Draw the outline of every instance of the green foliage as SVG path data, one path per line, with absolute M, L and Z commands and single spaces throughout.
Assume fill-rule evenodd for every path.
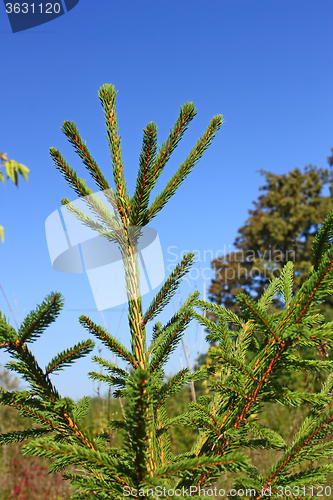
M 22 445 L 19 441 L 0 447 L 0 500 L 6 500 L 10 499 L 21 500 L 27 499 L 32 500 L 41 500 L 45 498 L 49 500 L 69 500 L 70 496 L 68 486 L 62 479 L 61 474 L 55 474 L 51 476 L 47 474 L 47 464 L 45 460 L 41 460 L 33 457 L 22 456 Z M 3 436 L 7 436 L 15 431 L 25 431 L 34 423 L 30 420 L 19 415 L 13 407 L 1 405 L 0 408 L 0 422 L 1 432 Z M 13 391 L 19 390 L 19 380 L 12 376 L 11 372 L 0 366 L 0 386 L 3 386 L 6 390 Z
M 6 154 L 0 152 L 0 168 L 4 166 L 5 168 L 7 179 L 9 178 L 13 181 L 16 186 L 18 186 L 18 173 L 22 175 L 27 182 L 28 180 L 28 173 L 31 171 L 27 167 L 22 164 L 20 164 L 14 160 L 8 160 Z M 0 226 L 0 238 L 3 243 L 4 241 L 4 230 L 3 226 Z M 0 179 L 5 185 L 5 178 L 2 172 L 0 170 Z
M 211 348 L 209 354 L 220 367 L 218 379 L 209 382 L 213 395 L 208 413 L 215 416 L 206 427 L 207 453 L 212 444 L 224 454 L 238 447 L 276 449 L 282 449 L 283 453 L 264 476 L 257 470 L 253 470 L 253 488 L 259 481 L 263 488 L 272 488 L 272 498 L 278 498 L 278 486 L 310 485 L 324 483 L 327 475 L 333 468 L 332 463 L 319 465 L 306 472 L 306 462 L 321 459 L 332 459 L 332 442 L 325 439 L 332 434 L 333 411 L 331 407 L 331 394 L 333 387 L 333 360 L 299 360 L 297 349 L 302 344 L 316 349 L 323 341 L 327 348 L 331 348 L 333 341 L 333 322 L 324 324 L 324 317 L 317 314 L 317 304 L 326 293 L 330 293 L 332 282 L 333 246 L 319 245 L 327 233 L 327 224 L 333 219 L 331 213 L 317 236 L 312 259 L 320 262 L 296 295 L 292 298 L 293 274 L 293 264 L 289 261 L 284 268 L 280 278 L 272 280 L 265 297 L 256 302 L 244 293 L 237 296 L 238 305 L 245 319 L 239 331 L 229 330 L 224 307 L 198 300 L 198 305 L 215 313 L 219 320 L 218 325 L 199 314 L 195 316 L 211 333 L 210 338 L 219 343 Z M 258 423 L 258 414 L 266 414 L 268 403 L 292 407 L 309 406 L 303 423 L 287 445 L 281 435 L 267 428 L 269 421 L 266 416 L 265 426 Z M 301 370 L 314 373 L 324 371 L 330 372 L 319 393 L 290 389 L 290 375 Z M 286 306 L 282 310 L 267 315 L 267 298 L 271 299 L 280 291 Z M 195 407 L 193 423 L 204 425 L 204 419 Z M 238 478 L 234 484 L 239 488 L 250 487 L 249 481 Z M 245 440 L 247 434 L 253 435 L 252 439 Z M 284 425 L 279 425 L 282 432 Z M 299 466 L 304 468 L 299 473 Z
M 6 154 L 0 152 L 0 160 L 3 164 L 5 168 L 7 179 L 11 178 L 15 185 L 18 185 L 18 173 L 22 175 L 27 182 L 28 178 L 28 173 L 31 171 L 27 167 L 19 163 L 14 160 L 8 160 Z M 5 185 L 5 179 L 3 174 L 0 170 L 0 179 Z
M 1 389 L 0 403 L 17 409 L 22 416 L 31 418 L 33 425 L 30 429 L 18 430 L 2 435 L 2 442 L 29 440 L 22 449 L 25 454 L 50 459 L 49 472 L 59 472 L 77 488 L 71 499 L 122 499 L 130 494 L 142 498 L 171 498 L 169 489 L 174 489 L 178 497 L 196 496 L 221 480 L 221 475 L 233 480 L 233 487 L 254 488 L 256 500 L 262 498 L 262 488 L 272 488 L 271 498 L 281 498 L 280 487 L 322 484 L 333 467 L 331 442 L 327 440 L 332 432 L 333 412 L 330 406 L 333 387 L 332 360 L 298 359 L 297 347 L 330 349 L 333 341 L 333 322 L 325 323 L 324 316 L 318 313 L 318 304 L 333 291 L 333 247 L 330 243 L 332 216 L 327 219 L 314 244 L 313 266 L 307 279 L 293 296 L 295 275 L 292 263 L 286 263 L 279 279 L 275 279 L 258 301 L 244 291 L 236 296 L 241 317 L 219 305 L 200 300 L 197 292 L 192 293 L 167 324 L 155 323 L 151 343 L 147 346 L 146 327 L 170 300 L 193 261 L 193 254 L 188 254 L 168 278 L 145 313 L 141 304 L 137 246 L 141 227 L 149 223 L 176 191 L 210 144 L 223 122 L 221 115 L 214 117 L 190 154 L 151 205 L 149 197 L 158 177 L 195 114 L 194 104 L 189 103 L 182 107 L 175 126 L 158 152 L 156 126 L 150 122 L 144 130 L 135 195 L 130 199 L 126 187 L 115 108 L 116 91 L 112 85 L 104 85 L 99 93 L 105 116 L 115 188 L 111 189 L 72 122 L 65 122 L 63 130 L 98 186 L 104 189 L 110 207 L 106 206 L 66 162 L 58 150 L 51 148 L 51 155 L 58 169 L 80 197 L 90 197 L 85 201 L 100 221 L 95 221 L 64 199 L 62 203 L 82 222 L 118 244 L 122 254 L 128 297 L 128 317 L 131 345 L 130 350 L 103 328 L 84 315 L 79 318 L 80 324 L 128 366 L 125 370 L 101 356 L 95 356 L 94 361 L 108 373 L 90 372 L 92 379 L 116 389 L 113 393 L 118 399 L 118 411 L 110 412 L 116 403 L 109 398 L 106 421 L 97 399 L 98 425 L 93 425 L 90 419 L 92 402 L 86 397 L 76 403 L 69 398 L 61 398 L 49 378 L 50 373 L 67 365 L 91 351 L 94 342 L 87 340 L 55 356 L 43 371 L 28 347 L 56 318 L 63 305 L 62 295 L 53 292 L 26 318 L 18 332 L 3 317 L 0 322 L 0 344 L 14 359 L 6 367 L 21 374 L 30 387 L 25 391 Z M 179 343 L 189 322 L 194 318 L 209 330 L 209 338 L 218 344 L 210 353 L 214 358 L 214 366 L 192 373 L 183 369 L 167 381 L 162 367 Z M 267 422 L 258 419 L 264 408 L 277 404 L 289 408 L 307 407 L 307 415 L 289 442 Z M 219 374 L 210 384 L 210 392 L 182 409 L 171 410 L 175 395 L 185 396 L 188 383 L 198 382 L 215 372 Z M 285 375 L 301 370 L 311 373 L 330 372 L 318 392 L 289 387 Z M 267 471 L 254 464 L 250 454 L 254 449 L 280 453 Z M 189 436 L 178 449 L 175 443 L 176 431 Z M 285 303 L 281 309 L 270 311 L 278 293 Z M 216 322 L 195 310 L 202 307 L 216 316 Z M 309 470 L 304 467 L 311 460 L 327 460 Z M 307 490 L 301 498 L 311 498 Z

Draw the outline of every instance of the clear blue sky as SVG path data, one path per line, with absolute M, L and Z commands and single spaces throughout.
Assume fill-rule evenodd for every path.
M 203 274 L 209 287 L 211 256 L 233 244 L 238 228 L 244 223 L 264 181 L 257 170 L 264 169 L 280 174 L 310 164 L 325 168 L 333 141 L 333 69 L 332 30 L 333 3 L 329 0 L 292 0 L 146 1 L 81 0 L 73 10 L 50 23 L 16 34 L 11 33 L 4 6 L 0 5 L 1 75 L 1 151 L 27 166 L 31 170 L 28 183 L 20 177 L 18 189 L 11 181 L 0 187 L 0 224 L 5 227 L 5 243 L 0 245 L 0 282 L 18 320 L 13 293 L 22 319 L 53 290 L 65 295 L 65 307 L 57 320 L 32 346 L 40 365 L 44 367 L 53 356 L 90 335 L 77 322 L 78 315 L 86 313 L 96 322 L 109 325 L 113 333 L 129 346 L 126 309 L 121 319 L 122 305 L 103 311 L 104 319 L 96 307 L 86 274 L 62 274 L 52 268 L 45 238 L 45 219 L 60 207 L 60 198 L 76 199 L 76 195 L 53 165 L 49 152 L 49 147 L 58 147 L 71 166 L 95 189 L 93 182 L 60 129 L 64 120 L 73 120 L 105 175 L 113 183 L 103 113 L 96 93 L 102 84 L 113 83 L 118 91 L 117 110 L 127 184 L 130 195 L 134 192 L 143 128 L 151 120 L 158 125 L 158 143 L 164 142 L 179 113 L 179 106 L 188 101 L 195 102 L 198 113 L 154 189 L 152 200 L 163 188 L 215 114 L 223 114 L 225 122 L 210 148 L 185 182 L 152 224 L 159 234 L 166 268 L 171 264 L 176 253 L 180 261 L 182 252 L 197 251 L 197 264 L 188 283 L 183 283 L 173 305 L 184 300 L 193 287 L 203 292 Z M 78 361 L 53 379 L 61 395 L 76 398 L 95 393 L 86 372 L 99 367 L 91 363 L 90 357 Z M 192 360 L 199 349 L 201 329 L 192 323 L 186 333 L 186 341 L 193 350 Z M 167 366 L 167 373 L 172 374 L 181 367 L 179 348 Z M 174 312 L 172 303 L 159 318 L 165 323 Z M 10 316 L 6 301 L 0 291 L 0 310 Z M 143 297 L 144 308 L 148 306 L 156 291 Z M 104 347 L 101 356 L 110 357 Z M 10 358 L 0 356 L 1 364 Z

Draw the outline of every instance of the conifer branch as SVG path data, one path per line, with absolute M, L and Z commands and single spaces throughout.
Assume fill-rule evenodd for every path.
M 333 247 L 332 245 L 324 256 L 318 268 L 318 271 L 311 275 L 306 283 L 302 286 L 297 295 L 296 298 L 297 308 L 295 312 L 295 323 L 300 323 L 307 312 L 314 303 L 315 299 L 317 301 L 321 299 L 325 295 L 332 294 L 332 283 L 331 285 L 333 266 Z M 299 297 L 299 301 L 297 301 L 298 295 Z
M 120 388 L 125 388 L 126 386 L 126 380 L 111 375 L 99 373 L 91 371 L 92 372 L 88 372 L 89 377 L 93 380 L 98 380 L 98 381 L 107 383 L 109 385 L 116 386 L 120 386 Z
M 330 268 L 329 249 L 318 267 L 318 272 L 313 272 L 297 297 L 292 300 L 292 263 L 287 264 L 278 281 L 271 282 L 270 288 L 263 299 L 256 304 L 243 293 L 237 297 L 239 303 L 245 302 L 244 313 L 252 319 L 238 332 L 229 332 L 236 340 L 236 352 L 232 352 L 233 346 L 227 339 L 227 331 L 226 318 L 221 307 L 218 315 L 218 325 L 205 323 L 211 332 L 211 337 L 219 341 L 220 347 L 210 350 L 214 357 L 214 350 L 224 366 L 226 361 L 237 366 L 241 351 L 243 360 L 246 352 L 245 346 L 237 344 L 242 338 L 249 340 L 245 329 L 251 321 L 251 330 L 258 333 L 272 334 L 268 344 L 257 343 L 258 354 L 254 357 L 249 366 L 255 378 L 247 377 L 224 371 L 223 380 L 210 385 L 218 392 L 222 391 L 221 395 L 224 402 L 220 407 L 216 399 L 210 409 L 210 415 L 221 414 L 222 420 L 219 450 L 231 450 L 236 446 L 258 446 L 266 440 L 265 446 L 276 449 L 285 447 L 285 454 L 266 481 L 257 475 L 260 486 L 265 488 L 276 485 L 301 484 L 302 478 L 307 479 L 306 474 L 291 474 L 294 467 L 310 457 L 314 460 L 320 457 L 332 458 L 333 453 L 327 453 L 323 439 L 332 432 L 332 412 L 327 412 L 321 416 L 330 400 L 326 395 L 331 393 L 333 385 L 333 375 L 329 376 L 320 394 L 303 393 L 283 388 L 279 378 L 285 369 L 292 370 L 304 368 L 311 371 L 332 369 L 332 363 L 327 361 L 298 360 L 291 352 L 295 340 L 302 341 L 308 345 L 315 345 L 321 337 L 330 344 L 333 322 L 322 325 L 323 318 L 312 311 L 315 299 L 330 291 L 332 276 L 326 272 Z M 298 406 L 303 403 L 310 404 L 312 417 L 305 422 L 299 432 L 299 437 L 289 450 L 279 437 L 267 431 L 249 418 L 250 412 L 258 411 L 261 401 L 276 401 L 282 404 Z M 273 299 L 278 289 L 282 292 L 286 305 L 286 311 L 269 316 L 263 311 Z M 201 427 L 207 429 L 202 433 L 196 448 L 196 455 L 205 454 L 212 439 L 211 430 L 207 424 Z M 259 441 L 241 440 L 231 430 L 244 431 L 251 427 L 253 432 L 257 426 Z M 327 468 L 318 467 L 308 476 L 322 483 L 325 479 L 325 475 L 331 468 L 331 464 Z M 230 401 L 222 392 L 226 389 L 236 394 Z M 237 480 L 235 484 L 249 484 L 248 480 Z M 314 297 L 311 292 L 317 286 L 318 295 Z M 200 482 L 207 480 L 205 476 Z M 301 316 L 297 308 L 301 309 Z M 255 498 L 262 498 L 261 494 Z M 200 319 L 201 324 L 205 318 Z
M 179 285 L 181 280 L 187 272 L 188 272 L 194 261 L 194 254 L 188 253 L 182 260 L 180 264 L 176 266 L 174 270 L 164 284 L 152 302 L 145 314 L 142 321 L 142 326 L 145 326 L 148 321 L 150 321 L 156 317 L 170 300 L 175 293 Z
M 33 419 L 36 423 L 47 427 L 42 427 L 49 431 L 54 431 L 66 439 L 70 438 L 73 435 L 80 438 L 83 444 L 87 445 L 88 447 L 93 448 L 93 446 L 76 426 L 73 422 L 69 415 L 64 412 L 58 412 L 53 404 L 51 404 L 44 396 L 44 401 L 43 405 L 38 399 L 31 397 L 31 392 L 23 391 L 15 392 L 11 392 L 0 389 L 0 404 L 12 406 L 18 410 L 21 415 Z M 18 440 L 26 439 L 31 436 L 22 434 L 17 434 Z M 70 430 L 70 434 L 68 434 L 68 430 Z
M 222 315 L 228 322 L 238 325 L 242 327 L 244 326 L 244 322 L 232 311 L 227 309 L 221 305 L 198 299 L 196 302 L 197 305 L 202 308 L 215 313 L 218 315 Z
M 0 348 L 3 347 L 3 348 L 10 347 L 10 345 L 14 343 L 18 340 L 18 336 L 16 331 L 13 327 L 9 325 L 5 316 L 2 317 L 0 311 Z
M 68 184 L 74 189 L 78 196 L 82 197 L 87 196 L 93 193 L 93 190 L 87 187 L 85 181 L 77 176 L 75 171 L 71 168 L 65 160 L 60 153 L 58 149 L 50 148 L 50 155 L 53 159 L 55 163 L 56 168 L 60 171 L 63 176 Z
M 209 441 L 216 438 L 221 439 L 223 433 L 221 433 L 221 424 L 216 419 L 214 415 L 205 407 L 199 404 L 195 403 L 191 403 L 190 406 L 191 411 L 188 415 L 184 414 L 183 423 L 186 423 L 191 426 L 196 428 L 200 428 L 201 431 L 204 431 Z M 186 415 L 189 418 L 186 421 Z
M 84 417 L 86 416 L 88 412 L 91 405 L 91 398 L 84 396 L 82 399 L 77 402 L 73 409 L 73 415 L 75 419 L 75 420 L 79 421 Z
M 180 108 L 180 113 L 174 127 L 170 131 L 167 141 L 162 146 L 159 150 L 154 163 L 149 170 L 149 179 L 150 191 L 152 190 L 156 183 L 170 157 L 187 129 L 189 124 L 193 119 L 197 112 L 193 103 L 190 102 L 185 104 L 184 106 Z
M 125 467 L 121 465 L 107 453 L 95 450 L 88 450 L 82 446 L 76 449 L 72 446 L 67 444 L 56 444 L 48 445 L 42 441 L 29 443 L 24 446 L 24 452 L 34 456 L 44 456 L 48 458 L 55 458 L 58 460 L 49 467 L 49 472 L 58 471 L 69 465 L 81 465 L 85 468 L 98 471 L 100 478 L 108 479 L 108 481 L 128 486 L 130 484 L 122 476 L 122 471 Z
M 157 368 L 162 366 L 168 360 L 170 355 L 174 350 L 181 339 L 183 333 L 189 323 L 191 319 L 191 311 L 185 311 L 177 316 L 177 320 L 173 324 L 166 328 L 163 337 L 161 337 L 158 347 L 154 350 L 151 361 L 150 366 L 150 373 L 152 374 Z
M 268 311 L 267 310 L 269 306 L 273 301 L 279 288 L 280 284 L 280 279 L 278 278 L 273 278 L 275 279 L 271 280 L 269 285 L 259 299 L 258 304 L 261 308 L 264 311 Z
M 272 336 L 278 344 L 281 343 L 281 339 L 278 336 L 274 326 L 267 315 L 250 297 L 243 293 L 237 295 L 237 301 L 243 313 L 249 317 L 249 319 L 259 320 L 261 325 L 268 334 Z
M 130 201 L 127 191 L 124 175 L 124 171 L 121 150 L 121 140 L 117 126 L 117 119 L 115 107 L 115 101 L 117 93 L 114 86 L 105 83 L 100 89 L 98 94 L 104 111 L 107 129 L 107 137 L 109 142 L 109 146 L 111 154 L 111 160 L 113 167 L 113 173 L 116 190 L 116 198 L 119 212 L 126 226 L 129 224 L 130 211 L 129 207 Z
M 65 366 L 67 366 L 74 362 L 74 360 L 78 359 L 85 355 L 89 353 L 93 350 L 95 344 L 89 338 L 87 341 L 83 341 L 75 345 L 71 348 L 67 349 L 60 353 L 54 358 L 51 360 L 45 369 L 45 374 L 48 375 L 55 372 L 59 370 L 63 370 Z
M 118 220 L 110 211 L 99 198 L 92 194 L 88 197 L 84 197 L 84 201 L 96 215 L 98 219 L 104 226 L 95 221 L 84 212 L 78 208 L 66 198 L 62 199 L 61 203 L 65 206 L 67 211 L 72 214 L 86 226 L 99 232 L 103 236 L 114 241 L 119 241 L 120 243 L 123 239 L 123 232 Z
M 274 467 L 273 467 L 265 481 L 265 485 L 269 486 L 279 480 L 287 478 L 289 475 L 292 467 L 299 462 L 299 456 L 301 451 L 304 454 L 306 448 L 310 448 L 312 443 L 322 432 L 325 437 L 330 432 L 332 432 L 333 416 L 333 411 L 332 411 L 320 418 L 319 422 L 309 418 L 304 422 L 295 438 L 293 444 L 286 450 L 284 454 Z
M 125 379 L 128 378 L 128 373 L 124 370 L 119 367 L 115 364 L 98 356 L 94 356 L 92 359 L 93 361 L 98 363 L 98 364 L 112 373 L 117 375 L 120 376 Z
M 203 457 L 191 459 L 181 462 L 182 461 L 166 466 L 161 469 L 156 471 L 156 478 L 165 477 L 180 477 L 185 476 L 186 478 L 197 476 L 196 472 L 200 470 L 201 475 L 202 474 L 207 472 L 212 474 L 217 471 L 244 472 L 247 470 L 247 466 L 249 462 L 244 456 L 239 453 L 224 459 L 220 458 Z
M 149 346 L 148 353 L 155 355 L 157 348 L 158 350 L 163 343 L 173 327 L 178 325 L 182 318 L 184 313 L 188 313 L 188 311 L 191 311 L 191 317 L 195 315 L 192 306 L 196 303 L 199 292 L 195 291 L 196 292 L 192 292 L 176 313 L 167 324 L 163 326 L 159 323 L 155 325 L 151 345 Z
M 207 129 L 189 155 L 169 181 L 166 186 L 148 209 L 147 214 L 144 220 L 144 225 L 148 224 L 164 206 L 173 195 L 200 159 L 207 148 L 208 148 L 223 122 L 222 115 L 218 115 L 213 118 L 209 124 Z
M 279 286 L 281 294 L 286 306 L 286 309 L 288 309 L 292 298 L 293 288 L 294 267 L 292 261 L 289 261 L 284 267 L 281 273 L 281 278 L 279 281 Z
M 74 122 L 65 121 L 62 127 L 62 131 L 66 136 L 80 157 L 98 186 L 102 191 L 110 189 L 110 187 L 107 181 L 100 170 L 96 162 L 91 155 L 87 147 L 85 142 L 82 140 Z
M 6 445 L 15 442 L 20 442 L 30 438 L 38 438 L 50 432 L 50 429 L 38 428 L 40 429 L 28 429 L 21 431 L 17 431 L 4 434 L 0 434 L 0 445 Z
M 0 387 L 0 404 L 5 405 L 11 406 L 19 411 L 20 415 L 35 419 L 35 423 L 43 424 L 47 424 L 51 430 L 56 430 L 56 424 L 52 421 L 52 417 L 46 418 L 45 412 L 39 412 L 40 405 L 37 401 L 31 398 L 31 394 L 25 391 L 15 392 L 6 391 L 6 390 Z
M 14 370 L 22 375 L 25 380 L 30 384 L 33 393 L 54 403 L 60 396 L 48 377 L 43 371 L 38 364 L 32 353 L 25 347 L 16 347 L 16 349 L 13 353 L 14 357 L 18 358 L 19 362 L 11 361 L 8 363 L 8 367 L 12 370 Z
M 102 327 L 93 323 L 86 315 L 80 315 L 79 320 L 80 324 L 99 339 L 113 352 L 127 362 L 129 362 L 133 367 L 137 367 L 137 363 L 130 352 L 115 338 Z
M 332 285 L 333 249 L 332 245 L 322 258 L 317 270 L 310 274 L 309 278 L 307 279 L 291 302 L 288 310 L 279 326 L 279 330 L 281 330 L 292 320 L 294 324 L 298 324 L 305 320 L 312 307 L 313 307 L 326 295 L 332 294 Z
M 281 435 L 265 426 L 260 424 L 254 420 L 247 419 L 246 423 L 250 428 L 256 437 L 259 437 L 266 440 L 269 445 L 271 449 L 286 449 L 287 445 Z
M 52 323 L 53 323 L 63 307 L 64 303 L 64 299 L 60 293 L 50 293 L 39 307 L 39 304 L 35 311 L 31 312 L 24 320 L 21 326 L 18 330 L 18 345 L 23 345 L 27 340 L 31 342 L 40 336 L 47 327 Z
M 153 412 L 151 412 L 151 406 L 150 401 L 153 395 L 151 382 L 148 371 L 139 368 L 133 372 L 133 376 L 131 381 L 132 389 L 132 397 L 128 402 L 126 426 L 130 439 L 130 443 L 137 443 L 135 450 L 134 448 L 135 460 L 135 472 L 136 479 L 139 483 L 153 470 L 154 466 L 151 460 L 155 451 L 149 445 L 153 446 L 153 443 L 149 443 L 150 437 L 150 429 L 153 423 Z M 151 455 L 149 454 L 148 449 L 150 450 Z
M 149 173 L 156 156 L 157 144 L 157 126 L 151 121 L 144 130 L 143 144 L 140 156 L 139 170 L 138 174 L 136 187 L 134 195 L 131 200 L 131 215 L 130 224 L 133 226 L 137 226 L 142 225 L 144 215 L 148 206 L 150 192 L 155 181 L 154 177 L 150 178 Z
M 325 253 L 328 251 L 332 244 L 333 240 L 333 211 L 327 215 L 325 220 L 319 230 L 317 234 L 313 243 L 312 252 L 312 261 L 314 270 L 317 271 L 320 263 Z
M 204 378 L 206 374 L 204 370 L 199 371 L 201 372 L 190 373 L 189 369 L 187 368 L 181 370 L 172 377 L 171 377 L 169 381 L 162 386 L 157 395 L 156 402 L 156 407 L 159 409 L 165 402 L 169 396 L 178 392 L 183 388 L 184 384 L 197 380 Z
M 194 318 L 203 326 L 208 329 L 209 329 L 210 332 L 208 340 L 211 341 L 220 340 L 221 338 L 221 331 L 219 327 L 217 326 L 215 322 L 199 314 L 194 311 L 193 314 Z M 198 301 L 197 303 L 198 305 L 203 301 Z
M 212 357 L 223 360 L 223 364 L 231 365 L 238 372 L 244 373 L 253 380 L 253 381 L 258 382 L 258 380 L 254 375 L 252 371 L 241 361 L 238 356 L 236 357 L 235 355 L 231 356 L 227 354 L 224 353 L 222 349 L 221 350 L 212 348 L 210 353 Z M 230 350 L 226 351 L 230 353 Z

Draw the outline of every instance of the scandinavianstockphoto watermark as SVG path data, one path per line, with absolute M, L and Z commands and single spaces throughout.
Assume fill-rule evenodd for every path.
M 212 488 L 202 488 L 195 486 L 191 486 L 187 488 L 183 487 L 178 489 L 175 489 L 158 486 L 154 488 L 147 488 L 135 489 L 125 485 L 123 492 L 124 497 L 147 497 L 151 496 L 152 498 L 159 497 L 183 497 L 195 495 L 201 497 L 220 498 L 227 497 L 255 497 L 259 494 L 263 497 L 271 497 L 273 493 L 279 497 L 287 497 L 291 496 L 295 497 L 304 496 L 310 493 L 312 497 L 331 497 L 331 487 L 329 486 L 274 486 L 274 493 L 271 486 L 263 488 L 259 491 L 253 488 L 240 489 L 232 489 L 227 492 L 225 489 L 216 487 Z
M 29 1 L 12 1 L 4 0 L 5 9 L 11 26 L 12 32 L 15 33 L 27 30 L 49 22 L 67 13 L 77 6 L 80 0 L 58 0 L 54 1 L 44 0 L 38 0 L 37 2 Z
M 216 487 L 212 488 L 203 488 L 195 486 L 186 487 L 172 489 L 160 486 L 156 486 L 155 488 L 144 488 L 136 489 L 126 486 L 122 488 L 124 497 L 138 497 L 143 496 L 147 497 L 151 496 L 152 498 L 165 496 L 170 497 L 184 497 L 188 496 L 190 497 L 195 494 L 196 496 L 216 498 L 217 496 L 224 497 L 227 495 L 234 496 L 256 496 L 258 492 L 254 489 L 233 489 L 227 492 L 225 489 Z M 268 489 L 261 491 L 262 495 L 269 496 L 271 493 L 267 495 Z
M 281 271 L 280 262 L 291 261 L 295 262 L 296 258 L 296 254 L 294 250 L 287 250 L 285 255 L 281 250 L 270 248 L 264 252 L 249 250 L 245 252 L 242 250 L 234 250 L 231 245 L 224 245 L 222 249 L 215 251 L 207 249 L 202 251 L 196 250 L 191 251 L 195 256 L 195 264 L 187 275 L 187 279 L 195 281 L 201 278 L 202 280 L 221 279 L 226 283 L 233 280 L 243 277 L 248 278 L 254 278 L 260 276 L 266 279 L 270 279 L 273 277 L 278 277 Z M 182 250 L 181 252 L 177 246 L 169 246 L 167 249 L 166 267 L 168 273 L 171 273 L 176 266 L 190 250 Z M 221 265 L 212 269 L 211 261 L 221 261 Z M 254 264 L 250 269 L 243 264 L 250 262 Z
M 123 262 L 121 250 L 115 237 L 110 239 L 105 238 L 89 225 L 82 224 L 82 217 L 88 217 L 96 224 L 95 204 L 110 217 L 110 226 L 117 227 L 121 219 L 119 212 L 114 208 L 116 204 L 113 192 L 109 189 L 79 198 L 51 213 L 45 221 L 45 228 L 47 244 L 52 267 L 58 272 L 67 273 L 86 273 L 88 278 L 98 311 L 125 304 L 130 300 L 134 299 L 136 291 L 128 291 L 126 284 L 126 274 L 131 275 L 133 280 L 140 283 L 140 296 L 144 295 L 153 290 L 163 282 L 165 275 L 165 270 L 162 250 L 158 234 L 154 228 L 146 226 L 142 227 L 133 226 L 127 227 L 128 233 L 121 229 L 112 233 L 120 235 L 132 234 L 133 238 L 132 253 L 137 256 L 138 268 L 131 268 Z

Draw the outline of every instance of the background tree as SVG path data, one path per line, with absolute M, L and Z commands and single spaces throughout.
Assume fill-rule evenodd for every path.
M 31 171 L 24 165 L 19 163 L 14 160 L 8 160 L 6 154 L 0 152 L 0 168 L 6 167 L 5 168 L 7 179 L 10 177 L 17 187 L 18 185 L 18 172 L 24 177 L 27 182 L 28 180 L 28 173 Z M 4 241 L 4 230 L 3 226 L 0 226 L 0 238 L 3 243 Z M 0 179 L 5 185 L 5 178 L 3 174 L 0 169 Z
M 330 166 L 332 166 L 333 164 L 333 148 L 331 148 L 332 155 L 328 157 L 327 156 L 327 160 Z
M 295 292 L 305 280 L 311 264 L 310 259 L 313 239 L 322 221 L 333 207 L 332 173 L 326 169 L 319 169 L 315 166 L 307 165 L 302 173 L 298 167 L 286 174 L 278 175 L 262 170 L 259 172 L 266 177 L 266 184 L 259 189 L 265 192 L 254 202 L 255 208 L 249 211 L 250 216 L 240 229 L 234 243 L 235 251 L 212 261 L 215 276 L 208 291 L 210 300 L 229 308 L 238 314 L 241 314 L 235 298 L 239 292 L 250 293 L 252 297 L 260 297 L 272 278 L 279 276 L 284 265 L 290 260 L 294 262 L 295 276 Z M 333 318 L 330 305 L 322 306 L 322 311 L 328 320 Z M 272 306 L 278 308 L 283 306 L 278 296 Z M 324 186 L 330 186 L 329 196 L 322 195 Z M 333 163 L 333 155 L 327 158 L 331 167 Z

